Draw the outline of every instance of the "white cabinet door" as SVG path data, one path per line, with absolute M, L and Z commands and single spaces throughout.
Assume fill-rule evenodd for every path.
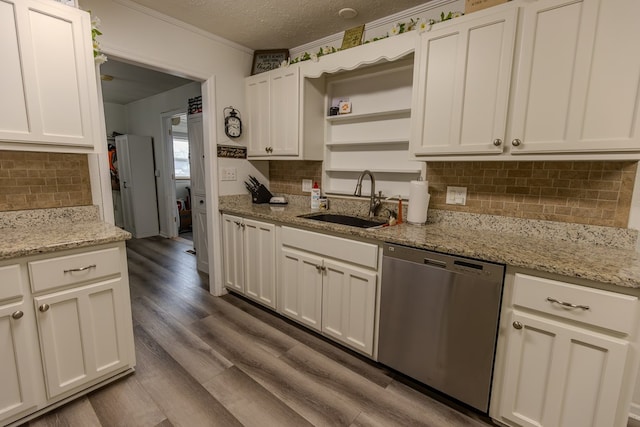
M 3 95 L 0 101 L 0 140 L 17 142 L 51 144 L 68 146 L 93 147 L 98 127 L 98 107 L 97 88 L 92 50 L 90 19 L 88 13 L 53 2 L 34 0 L 2 0 L 0 4 L 0 50 L 4 63 L 0 71 L 0 91 Z
M 640 2 L 633 0 L 610 1 L 602 0 L 540 0 L 526 5 L 522 22 L 522 43 L 517 72 L 518 78 L 515 91 L 513 114 L 510 127 L 511 140 L 519 139 L 522 143 L 511 148 L 512 154 L 525 153 L 640 150 L 640 56 L 629 45 L 635 40 L 640 40 L 640 27 L 636 19 L 640 12 Z
M 125 293 L 127 288 L 119 278 L 99 283 L 53 293 L 34 298 L 45 376 L 47 395 L 49 399 L 130 365 L 132 350 L 130 346 L 132 342 L 131 329 L 127 329 L 127 318 L 129 314 L 125 302 L 128 297 Z
M 283 246 L 281 253 L 279 292 L 278 296 L 279 306 L 279 312 L 319 331 L 321 330 L 322 286 L 323 277 L 321 268 L 323 264 L 322 258 L 314 255 Z
M 2 384 L 0 388 L 0 421 L 25 411 L 36 404 L 35 399 L 32 374 L 34 370 L 32 365 L 28 342 L 32 334 L 32 325 L 27 324 L 25 316 L 25 302 L 0 306 L 0 356 L 0 377 Z
M 299 85 L 299 68 L 295 67 L 274 70 L 270 72 L 270 131 L 270 144 L 271 149 L 270 154 L 275 155 L 288 155 L 296 156 L 299 152 Z
M 261 73 L 256 76 L 248 77 L 245 82 L 246 113 L 244 118 L 248 140 L 247 151 L 247 156 L 269 156 L 268 148 L 270 144 L 270 85 L 268 73 Z
M 275 286 L 276 282 L 275 237 L 275 225 L 247 219 L 244 219 L 244 223 L 242 228 L 244 235 L 245 295 L 275 309 L 276 305 L 276 291 Z
M 414 69 L 414 81 L 417 85 L 412 115 L 411 149 L 415 155 L 436 155 L 469 153 L 493 154 L 502 152 L 506 128 L 506 120 L 517 19 L 517 8 L 507 10 L 473 19 L 467 19 L 444 24 L 438 29 L 425 33 L 421 36 L 419 52 Z
M 615 426 L 616 413 L 629 345 L 626 341 L 514 310 L 511 319 L 512 325 L 507 336 L 507 346 L 501 407 L 501 416 L 521 426 Z
M 374 326 L 377 278 L 376 271 L 370 271 L 339 262 L 325 259 L 324 263 L 323 276 L 322 331 L 332 337 L 351 347 L 370 355 L 373 353 Z
M 225 287 L 243 293 L 245 292 L 244 279 L 244 260 L 243 247 L 244 243 L 243 226 L 243 218 L 225 214 L 222 216 L 223 252 Z

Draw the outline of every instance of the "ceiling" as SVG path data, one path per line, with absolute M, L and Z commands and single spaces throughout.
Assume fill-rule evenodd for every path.
M 110 58 L 107 62 L 101 65 L 100 70 L 102 78 L 101 82 L 104 102 L 126 105 L 132 102 L 152 96 L 192 82 L 189 80 L 122 62 Z M 114 79 L 110 81 L 104 80 L 104 76 L 110 76 Z
M 194 26 L 254 50 L 260 50 L 286 48 L 290 49 L 343 31 L 428 2 L 428 0 L 274 0 L 248 1 L 225 0 L 132 0 L 136 3 Z M 337 13 L 344 8 L 352 8 L 358 11 L 357 16 L 351 19 L 343 19 Z
M 254 50 L 293 48 L 340 32 L 428 2 L 428 0 L 266 0 L 258 2 L 246 2 L 233 0 L 131 0 L 138 4 L 194 26 Z M 101 65 L 101 74 L 113 77 L 111 81 L 102 80 L 103 101 L 124 105 L 192 82 L 185 79 L 111 59 Z M 353 19 L 343 19 L 337 13 L 344 8 L 354 8 L 358 13 Z

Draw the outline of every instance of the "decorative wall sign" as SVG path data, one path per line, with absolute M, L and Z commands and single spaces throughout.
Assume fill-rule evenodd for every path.
M 276 50 L 259 50 L 254 52 L 252 70 L 251 75 L 257 74 L 274 69 L 279 67 L 282 62 L 287 60 L 289 56 L 289 51 L 286 49 L 278 49 Z
M 222 158 L 226 158 L 247 159 L 247 148 L 245 147 L 225 145 L 217 145 L 217 157 Z
M 361 45 L 364 32 L 364 23 L 363 25 L 346 30 L 343 39 L 341 49 L 342 50 Z

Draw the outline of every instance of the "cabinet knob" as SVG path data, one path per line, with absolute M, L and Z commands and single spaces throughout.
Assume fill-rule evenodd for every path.
M 199 203 L 200 204 L 204 204 L 204 200 L 200 200 Z
M 493 145 L 497 147 L 502 145 L 502 140 L 498 138 L 493 140 Z
M 513 327 L 518 330 L 522 329 L 523 325 L 522 323 L 518 321 L 514 321 L 513 323 Z
M 516 139 L 512 140 L 512 146 L 517 147 L 521 145 L 522 143 L 523 142 L 519 139 Z
M 23 317 L 24 313 L 22 311 L 18 310 L 12 314 L 12 318 L 16 320 L 17 320 Z
M 49 310 L 50 308 L 49 304 L 45 304 L 47 303 L 40 305 L 38 309 L 39 309 L 40 312 L 45 312 Z

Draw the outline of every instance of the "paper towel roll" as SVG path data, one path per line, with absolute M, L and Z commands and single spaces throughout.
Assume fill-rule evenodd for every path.
M 428 181 L 410 181 L 409 200 L 409 204 L 407 214 L 407 222 L 413 224 L 422 224 L 426 223 L 427 217 L 427 213 L 430 196 L 428 193 Z

